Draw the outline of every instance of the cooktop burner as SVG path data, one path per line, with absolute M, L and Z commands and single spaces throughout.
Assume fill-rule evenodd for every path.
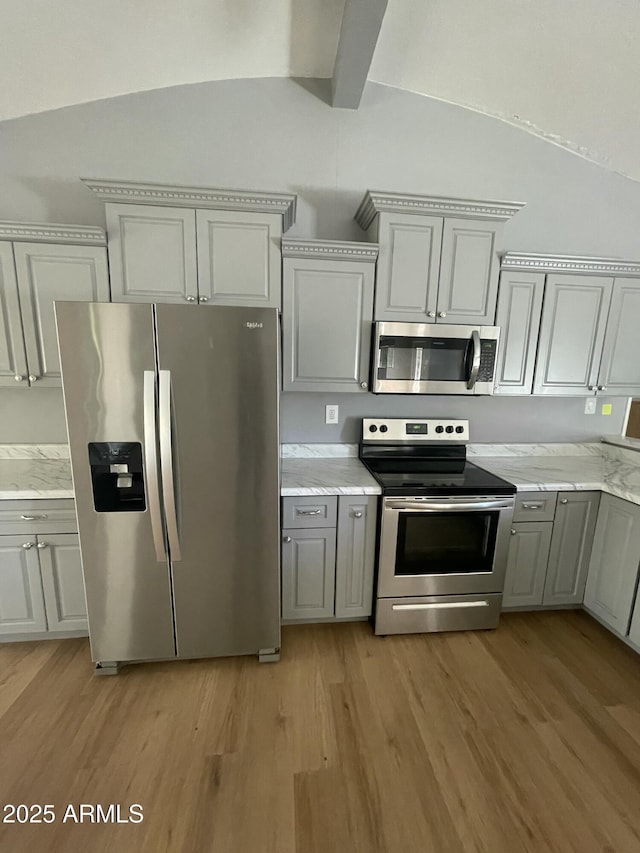
M 516 492 L 515 487 L 511 484 L 472 463 L 466 462 L 461 473 L 430 473 L 426 471 L 405 472 L 399 473 L 377 471 L 373 460 L 361 459 L 381 486 L 385 495 L 396 496 L 406 495 L 437 496 L 453 493 L 461 495 L 510 495 Z

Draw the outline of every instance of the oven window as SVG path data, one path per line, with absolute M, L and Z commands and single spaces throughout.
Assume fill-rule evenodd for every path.
M 467 361 L 470 338 L 440 338 L 436 337 L 418 338 L 395 336 L 383 336 L 380 340 L 380 365 L 378 369 L 378 380 L 426 381 L 466 381 L 469 371 Z
M 499 512 L 474 512 L 399 513 L 395 573 L 400 576 L 417 575 L 463 574 L 492 571 Z

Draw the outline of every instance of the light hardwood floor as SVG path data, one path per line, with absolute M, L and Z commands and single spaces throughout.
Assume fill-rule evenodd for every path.
M 278 665 L 260 665 L 252 658 L 135 666 L 115 678 L 93 677 L 86 640 L 0 645 L 0 803 L 55 803 L 59 820 L 49 826 L 0 826 L 0 851 L 11 853 L 128 851 L 148 853 L 295 853 L 421 853 L 553 851 L 636 853 L 640 850 L 640 659 L 582 612 L 507 614 L 496 632 L 375 638 L 366 623 L 288 627 L 283 630 L 283 658 Z M 143 804 L 145 821 L 137 825 L 79 825 L 59 822 L 67 803 L 100 803 Z

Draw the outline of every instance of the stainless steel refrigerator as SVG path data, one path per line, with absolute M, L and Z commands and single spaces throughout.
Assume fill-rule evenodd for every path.
M 256 654 L 263 660 L 277 659 L 280 644 L 279 567 L 278 315 L 275 309 L 145 304 L 58 303 L 56 314 L 69 440 L 88 612 L 92 657 L 102 672 L 116 671 L 120 662 Z

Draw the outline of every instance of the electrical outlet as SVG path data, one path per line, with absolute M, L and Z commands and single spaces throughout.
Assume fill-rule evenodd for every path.
M 339 424 L 339 405 L 326 405 L 325 422 L 327 424 Z
M 593 397 L 589 397 L 585 399 L 585 406 L 584 410 L 585 414 L 596 414 L 596 406 L 597 400 L 595 396 Z

